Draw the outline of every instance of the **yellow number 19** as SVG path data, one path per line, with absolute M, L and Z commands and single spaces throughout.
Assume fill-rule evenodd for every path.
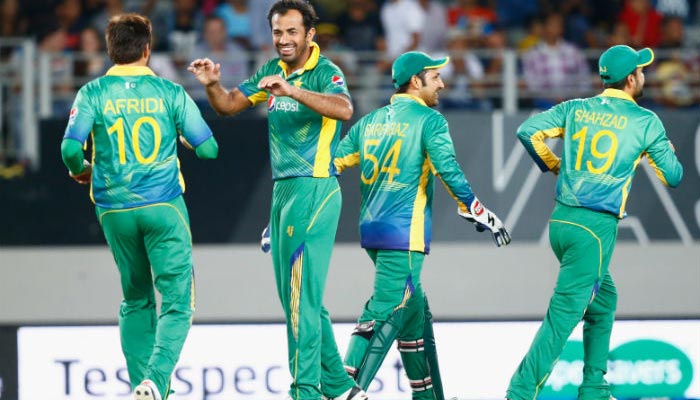
M 594 158 L 605 160 L 600 167 L 596 167 L 590 160 L 586 161 L 586 167 L 588 171 L 594 174 L 601 174 L 607 171 L 613 163 L 618 147 L 618 141 L 616 136 L 611 130 L 599 130 L 593 137 L 590 144 L 590 153 Z M 571 137 L 574 140 L 580 140 L 578 145 L 575 169 L 580 171 L 581 167 L 583 154 L 585 151 L 586 138 L 588 127 L 586 126 Z M 599 148 L 599 142 L 602 137 L 608 137 L 610 140 L 610 144 L 607 150 L 603 151 Z

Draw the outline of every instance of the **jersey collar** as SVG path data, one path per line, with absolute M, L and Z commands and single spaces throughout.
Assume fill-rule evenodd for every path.
M 277 64 L 282 68 L 285 78 L 290 75 L 295 74 L 302 75 L 305 71 L 310 70 L 316 67 L 318 63 L 320 55 L 320 48 L 317 43 L 312 41 L 310 45 L 311 49 L 311 53 L 308 59 L 305 63 L 303 67 L 298 70 L 294 71 L 288 71 L 288 66 L 285 62 L 280 59 Z
M 115 65 L 108 70 L 105 75 L 110 76 L 131 76 L 150 75 L 155 76 L 155 74 L 149 67 L 143 66 L 133 66 L 119 65 Z
M 404 99 L 408 100 L 412 100 L 422 105 L 427 107 L 427 104 L 421 98 L 408 94 L 404 93 L 400 93 L 398 94 L 394 94 L 391 98 L 390 102 L 393 103 L 396 101 Z
M 627 93 L 619 89 L 607 88 L 598 96 L 601 96 L 617 98 L 634 102 L 636 105 L 636 102 L 633 97 L 632 97 Z

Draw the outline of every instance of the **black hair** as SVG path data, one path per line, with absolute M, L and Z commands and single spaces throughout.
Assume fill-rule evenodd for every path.
M 285 15 L 290 10 L 296 10 L 300 12 L 303 18 L 303 24 L 307 32 L 316 24 L 318 17 L 312 5 L 308 2 L 304 0 L 277 0 L 271 7 L 267 16 L 270 27 L 272 29 L 272 17 L 276 14 Z
M 405 83 L 397 88 L 396 92 L 397 94 L 406 93 L 410 85 L 410 83 L 411 79 L 409 77 L 409 80 Z M 427 84 L 425 77 L 428 71 L 428 69 L 424 69 L 417 74 L 412 75 L 411 78 L 414 76 L 417 76 L 421 81 L 424 86 Z
M 626 85 L 627 79 L 628 76 L 634 74 L 634 70 L 633 72 L 627 75 L 622 79 L 616 82 L 610 83 L 604 83 L 604 88 L 609 89 L 607 88 L 614 89 L 623 90 Z M 609 76 L 602 76 L 603 78 L 607 78 Z
M 142 57 L 147 46 L 151 46 L 152 36 L 152 29 L 150 20 L 144 16 L 136 14 L 120 14 L 110 18 L 106 31 L 106 39 L 108 54 L 111 60 L 116 64 L 127 64 L 137 61 Z
M 216 14 L 212 14 L 205 16 L 203 21 L 203 25 L 211 21 L 221 21 L 226 27 L 226 21 L 220 16 Z

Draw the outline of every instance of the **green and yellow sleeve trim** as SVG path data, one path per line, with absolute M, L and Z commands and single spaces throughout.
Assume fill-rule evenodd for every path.
M 342 157 L 338 157 L 334 159 L 334 163 L 336 170 L 340 173 L 342 173 L 344 169 L 358 165 L 360 161 L 360 152 L 355 152 Z
M 519 136 L 525 147 L 528 152 L 542 171 L 546 171 L 554 169 L 559 165 L 560 160 L 552 150 L 546 145 L 545 140 L 547 138 L 552 138 L 561 137 L 564 132 L 564 127 L 556 127 L 537 131 L 528 137 L 524 137 L 524 135 L 519 132 Z

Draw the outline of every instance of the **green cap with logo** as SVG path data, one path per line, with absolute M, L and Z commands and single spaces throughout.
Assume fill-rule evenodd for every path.
M 650 47 L 637 51 L 626 45 L 617 45 L 608 49 L 600 56 L 599 63 L 599 74 L 604 84 L 616 83 L 624 79 L 638 67 L 643 67 L 652 63 L 654 59 L 654 54 Z
M 415 51 L 411 51 L 402 54 L 395 60 L 392 66 L 392 77 L 395 88 L 398 88 L 409 81 L 413 75 L 418 74 L 425 69 L 437 69 L 442 67 L 449 62 L 449 57 L 434 59 L 422 52 Z

